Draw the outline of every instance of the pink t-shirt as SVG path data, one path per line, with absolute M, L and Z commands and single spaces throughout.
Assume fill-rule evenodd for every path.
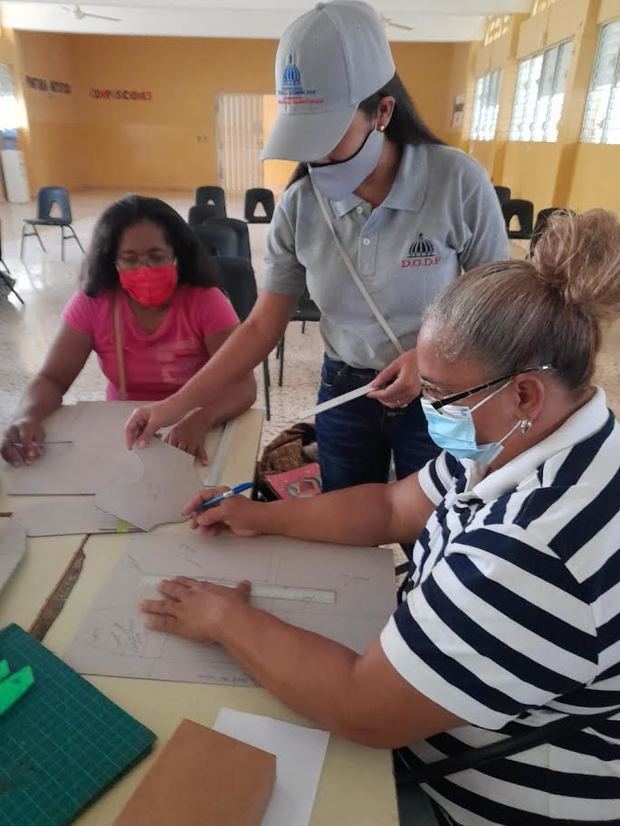
M 145 401 L 160 400 L 175 392 L 193 376 L 209 359 L 204 338 L 229 328 L 239 321 L 229 301 L 219 289 L 179 285 L 175 291 L 170 306 L 157 330 L 152 335 L 141 329 L 129 305 L 126 294 L 121 291 L 121 317 L 124 359 L 128 398 Z M 91 336 L 101 369 L 108 380 L 106 399 L 113 400 L 119 399 L 119 382 L 114 327 L 115 292 L 108 292 L 97 298 L 90 298 L 80 290 L 72 296 L 63 310 L 62 316 L 65 322 L 75 329 Z

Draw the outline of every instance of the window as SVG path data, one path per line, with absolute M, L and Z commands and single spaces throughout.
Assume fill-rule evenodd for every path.
M 602 27 L 600 33 L 598 47 L 587 100 L 581 138 L 583 142 L 616 144 L 620 143 L 620 19 Z
M 513 141 L 540 141 L 553 142 L 557 140 L 557 128 L 562 110 L 566 80 L 570 63 L 572 48 L 572 41 L 565 41 L 519 63 L 509 139 Z
M 16 129 L 18 125 L 18 113 L 11 73 L 8 66 L 0 64 L 0 132 L 10 132 Z
M 490 141 L 494 139 L 499 107 L 499 91 L 501 75 L 501 70 L 497 69 L 477 79 L 474 98 L 474 107 L 471 132 L 470 136 L 472 140 Z

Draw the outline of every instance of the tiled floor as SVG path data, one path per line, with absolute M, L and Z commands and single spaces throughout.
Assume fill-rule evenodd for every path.
M 0 429 L 4 428 L 26 383 L 39 366 L 56 330 L 62 307 L 76 285 L 82 256 L 75 243 L 67 243 L 67 263 L 60 263 L 59 230 L 44 230 L 42 234 L 48 251 L 44 255 L 35 239 L 29 239 L 24 262 L 19 259 L 21 219 L 34 213 L 33 205 L 0 204 L 3 256 L 17 281 L 17 288 L 27 303 L 23 308 L 12 295 L 10 299 L 0 296 Z M 271 395 L 272 419 L 265 426 L 263 444 L 295 420 L 297 412 L 313 403 L 316 394 L 322 351 L 317 325 L 309 324 L 303 336 L 299 324 L 290 324 L 287 332 L 284 383 L 282 388 L 277 388 L 277 363 L 270 357 L 272 381 Z M 604 349 L 599 360 L 598 378 L 607 391 L 611 406 L 620 414 L 620 323 L 606 332 Z M 84 245 L 89 242 L 95 220 L 105 206 L 124 193 L 109 191 L 86 191 L 72 194 L 74 226 Z M 67 400 L 102 398 L 104 383 L 95 360 L 93 356 L 67 396 Z M 254 265 L 259 285 L 262 273 L 262 259 L 267 226 L 251 224 L 250 231 Z M 186 215 L 192 201 L 192 193 L 155 193 Z M 233 217 L 241 217 L 240 203 L 228 204 L 228 212 Z M 263 392 L 261 384 L 256 406 L 263 407 Z M 262 371 L 256 370 L 258 382 Z M 515 255 L 522 252 L 515 247 Z

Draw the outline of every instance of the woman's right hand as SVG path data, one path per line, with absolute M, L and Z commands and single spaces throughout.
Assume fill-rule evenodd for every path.
M 216 535 L 224 528 L 228 528 L 233 534 L 243 537 L 254 537 L 266 532 L 262 526 L 260 516 L 265 514 L 264 503 L 257 502 L 240 495 L 233 496 L 201 512 L 197 512 L 197 508 L 204 502 L 229 490 L 228 486 L 205 489 L 183 508 L 183 514 L 191 517 L 192 529 L 197 529 L 208 535 Z
M 182 410 L 173 397 L 169 397 L 160 401 L 138 407 L 132 413 L 125 425 L 125 437 L 127 448 L 131 449 L 136 443 L 139 448 L 145 447 L 150 439 L 163 427 L 176 424 L 185 414 L 187 410 Z
M 15 467 L 31 464 L 41 453 L 45 437 L 45 432 L 41 422 L 32 417 L 24 416 L 12 422 L 3 434 L 0 452 L 5 461 Z

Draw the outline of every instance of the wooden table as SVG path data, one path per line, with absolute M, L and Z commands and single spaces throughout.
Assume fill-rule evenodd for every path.
M 107 696 L 154 731 L 158 738 L 153 754 L 137 766 L 100 798 L 78 821 L 86 826 L 110 826 L 162 747 L 184 717 L 208 726 L 212 725 L 221 707 L 228 707 L 304 725 L 312 724 L 293 713 L 263 689 L 128 679 L 112 677 L 88 677 L 90 681 Z M 363 748 L 332 735 L 311 820 L 312 826 L 390 826 L 398 823 L 390 754 L 386 751 Z M 83 541 L 83 536 L 30 539 L 25 561 L 0 597 L 0 626 L 14 621 L 29 628 Z M 98 535 L 87 538 L 83 545 L 85 558 L 81 573 L 61 613 L 44 638 L 45 645 L 61 657 L 74 636 L 78 626 L 121 554 L 124 537 L 120 535 Z M 224 469 L 222 482 L 228 485 L 252 477 L 262 424 L 262 413 L 252 410 L 240 417 L 235 427 L 235 443 Z M 156 529 L 160 531 L 176 533 L 188 530 L 184 524 Z

